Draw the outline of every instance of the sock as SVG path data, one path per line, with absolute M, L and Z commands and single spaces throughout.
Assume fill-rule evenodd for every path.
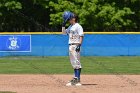
M 75 78 L 76 77 L 78 77 L 77 70 L 78 69 L 74 69 Z
M 77 76 L 80 81 L 81 68 L 80 68 L 78 69 L 77 70 Z
M 80 79 L 81 69 L 81 68 L 77 69 L 74 69 L 75 77 L 78 77 L 76 78 Z

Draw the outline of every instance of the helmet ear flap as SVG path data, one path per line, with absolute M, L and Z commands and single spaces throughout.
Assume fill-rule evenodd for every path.
M 71 13 L 70 15 L 70 19 L 69 20 L 73 18 L 74 18 L 74 13 Z

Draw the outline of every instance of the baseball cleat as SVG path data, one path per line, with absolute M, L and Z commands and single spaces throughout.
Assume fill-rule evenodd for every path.
M 69 82 L 65 85 L 68 86 L 73 86 L 75 81 L 74 77 L 72 80 L 68 81 Z
M 74 85 L 76 86 L 81 86 L 83 85 L 79 82 Z
M 83 84 L 80 83 L 80 79 L 76 78 L 74 78 L 65 85 L 67 86 L 75 86 L 73 85 L 77 86 L 81 86 Z
M 69 82 L 65 85 L 67 86 L 71 86 L 75 85 L 76 78 L 71 79 L 73 80 L 67 81 Z

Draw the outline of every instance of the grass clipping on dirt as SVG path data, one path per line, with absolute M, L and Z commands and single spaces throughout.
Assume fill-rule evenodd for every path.
M 15 93 L 17 92 L 5 91 L 0 91 L 0 93 Z

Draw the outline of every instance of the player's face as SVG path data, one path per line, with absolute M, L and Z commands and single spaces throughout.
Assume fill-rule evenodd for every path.
M 73 18 L 69 20 L 70 24 L 74 24 L 75 22 L 75 18 Z

